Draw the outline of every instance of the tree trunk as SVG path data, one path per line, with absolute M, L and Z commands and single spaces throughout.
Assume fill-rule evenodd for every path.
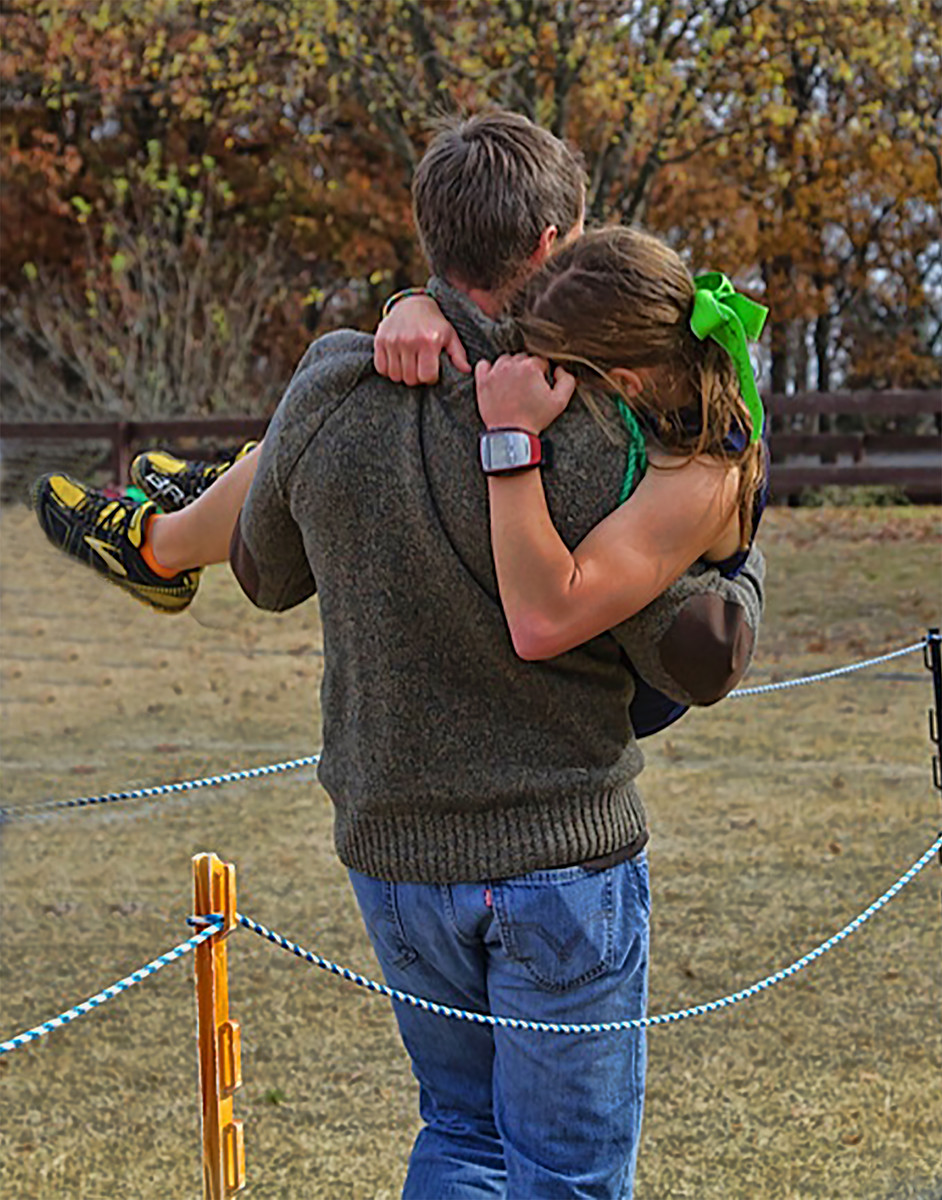
M 815 319 L 814 340 L 817 391 L 828 393 L 831 389 L 831 365 L 830 348 L 832 316 L 825 306 Z M 819 432 L 832 432 L 832 419 L 830 415 L 821 414 L 819 420 Z M 822 303 L 826 304 L 823 281 L 817 276 L 815 280 Z
M 832 318 L 829 312 L 820 313 L 815 321 L 814 338 L 816 369 L 816 380 L 817 390 L 821 392 L 829 392 L 831 388 L 831 372 L 830 339 Z
M 771 390 L 773 394 L 787 394 L 791 379 L 791 366 L 789 350 L 789 322 L 785 320 L 776 320 L 773 315 L 769 321 L 771 361 Z M 773 314 L 775 310 L 775 297 L 782 293 L 787 283 L 787 277 L 791 262 L 781 256 L 762 264 L 762 272 L 768 303 Z

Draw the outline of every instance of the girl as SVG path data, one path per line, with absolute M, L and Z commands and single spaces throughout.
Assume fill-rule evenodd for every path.
M 519 296 L 513 308 L 524 345 L 531 353 L 476 363 L 475 376 L 479 411 L 487 428 L 516 427 L 533 436 L 544 432 L 577 393 L 610 435 L 626 444 L 626 468 L 616 510 L 571 551 L 555 532 L 538 472 L 490 476 L 489 485 L 492 541 L 502 604 L 517 653 L 528 660 L 555 656 L 633 616 L 700 557 L 731 579 L 744 567 L 768 494 L 762 410 L 746 345 L 758 337 L 768 310 L 737 294 L 721 275 L 691 277 L 676 254 L 658 240 L 637 230 L 613 228 L 590 233 L 553 255 Z M 425 381 L 430 341 L 436 369 L 438 348 L 452 355 L 457 335 L 430 298 L 405 299 L 384 321 L 377 334 L 375 358 L 378 371 L 410 385 Z M 663 730 L 687 710 L 634 673 L 636 689 L 629 713 L 638 738 Z M 551 384 L 547 376 L 550 360 L 558 364 Z
M 660 241 L 638 231 L 617 227 L 591 232 L 558 253 L 535 276 L 516 303 L 517 322 L 528 353 L 476 364 L 475 375 L 479 412 L 486 427 L 516 427 L 538 436 L 554 422 L 576 392 L 614 436 L 625 435 L 629 453 L 621 504 L 570 551 L 553 527 L 538 471 L 489 477 L 491 532 L 501 599 L 517 652 L 524 658 L 553 657 L 620 623 L 642 609 L 700 557 L 733 575 L 746 558 L 765 499 L 765 464 L 761 440 L 762 412 L 744 343 L 760 331 L 766 310 L 735 294 L 722 276 L 691 277 L 676 254 Z M 557 364 L 551 381 L 547 376 L 550 362 Z

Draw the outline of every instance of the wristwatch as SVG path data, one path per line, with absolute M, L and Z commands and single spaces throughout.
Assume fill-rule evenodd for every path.
M 549 464 L 551 447 L 549 441 L 520 428 L 493 428 L 482 433 L 479 438 L 481 467 L 486 475 L 510 474 Z

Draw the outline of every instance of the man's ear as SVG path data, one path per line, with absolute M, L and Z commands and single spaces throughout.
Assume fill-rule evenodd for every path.
M 552 252 L 558 237 L 558 227 L 554 225 L 549 225 L 542 230 L 536 249 L 530 257 L 530 264 L 534 270 L 543 264 L 549 257 Z
M 634 399 L 644 391 L 644 382 L 640 374 L 636 371 L 628 368 L 617 367 L 610 370 L 609 374 L 621 382 L 624 386 L 628 397 Z

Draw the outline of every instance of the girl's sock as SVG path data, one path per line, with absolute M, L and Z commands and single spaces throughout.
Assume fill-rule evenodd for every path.
M 142 557 L 149 568 L 158 576 L 165 579 L 172 579 L 181 572 L 167 568 L 160 564 L 154 554 L 152 547 L 153 534 L 156 523 L 162 519 L 161 514 L 154 514 L 148 521 L 144 532 L 144 536 L 140 551 Z

